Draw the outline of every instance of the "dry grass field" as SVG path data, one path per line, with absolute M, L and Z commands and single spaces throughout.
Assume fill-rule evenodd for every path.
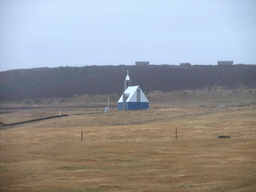
M 20 109 L 3 110 L 0 116 L 0 121 L 4 123 L 11 123 L 34 119 L 58 114 L 59 109 L 70 116 L 34 122 L 13 126 L 1 127 L 0 132 L 0 191 L 114 191 L 238 191 L 256 191 L 256 107 L 247 103 L 241 103 L 245 106 L 239 105 L 240 99 L 232 98 L 232 105 L 227 106 L 223 109 L 209 102 L 202 106 L 201 102 L 193 101 L 191 105 L 184 105 L 160 102 L 152 102 L 150 110 L 134 111 L 121 111 L 111 108 L 110 113 L 103 113 L 101 108 L 55 107 Z M 227 135 L 231 138 L 221 139 L 217 137 L 221 135 Z M 176 127 L 178 131 L 178 137 L 176 141 L 175 134 Z M 81 141 L 81 130 L 83 134 L 83 141 Z M 221 103 L 228 103 L 228 100 Z

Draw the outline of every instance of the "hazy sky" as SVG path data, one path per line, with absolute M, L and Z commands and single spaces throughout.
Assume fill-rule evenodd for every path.
M 134 65 L 135 61 L 148 61 L 152 64 L 173 64 L 177 65 L 182 62 L 189 62 L 193 64 L 217 64 L 217 60 L 232 60 L 236 63 L 256 64 L 256 0 L 79 0 L 0 0 L 0 71 L 12 69 L 44 67 L 102 65 Z

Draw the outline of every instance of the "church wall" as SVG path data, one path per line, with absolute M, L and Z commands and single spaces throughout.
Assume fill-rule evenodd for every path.
M 149 107 L 149 102 L 127 102 L 126 105 L 126 110 L 133 110 L 148 109 Z
M 118 110 L 123 110 L 123 103 L 118 103 Z

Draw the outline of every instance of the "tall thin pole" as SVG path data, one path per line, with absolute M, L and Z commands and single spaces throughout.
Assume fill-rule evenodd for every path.
M 83 141 L 83 131 L 81 131 L 81 141 Z
M 176 128 L 176 141 L 177 139 L 177 126 Z
M 108 113 L 109 111 L 109 96 L 108 98 Z

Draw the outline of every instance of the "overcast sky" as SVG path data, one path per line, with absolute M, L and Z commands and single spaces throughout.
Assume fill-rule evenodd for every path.
M 134 65 L 135 61 L 148 61 L 152 64 L 173 64 L 178 65 L 183 62 L 189 62 L 193 64 L 212 64 L 216 65 L 218 60 L 232 60 L 236 63 L 256 64 L 256 0 L 79 0 L 0 0 L 0 71 L 12 69 L 69 66 L 102 65 Z

